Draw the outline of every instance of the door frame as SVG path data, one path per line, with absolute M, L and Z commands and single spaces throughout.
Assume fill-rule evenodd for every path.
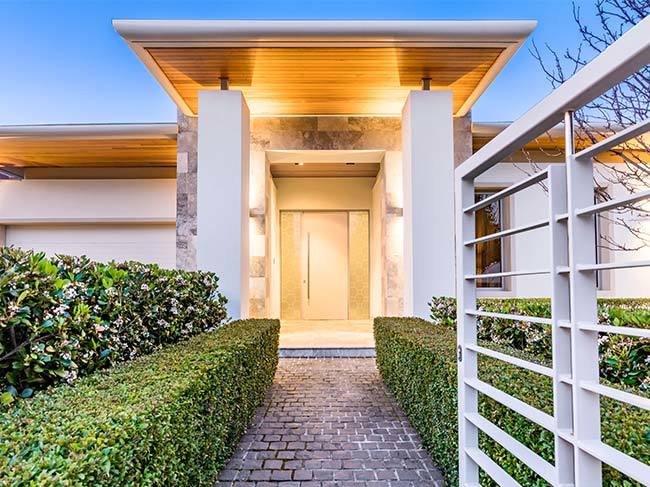
M 371 267 L 372 257 L 371 239 L 372 231 L 372 226 L 371 209 L 366 208 L 328 209 L 325 208 L 321 209 L 282 209 L 278 210 L 278 232 L 279 236 L 278 257 L 280 260 L 279 270 L 280 276 L 280 290 L 279 288 L 280 303 L 282 303 L 283 286 L 282 285 L 282 226 L 282 222 L 281 213 L 345 213 L 347 220 L 347 237 L 346 241 L 348 262 L 347 263 L 348 272 L 346 277 L 348 282 L 347 303 L 346 302 L 347 314 L 347 320 L 349 320 L 350 306 L 350 298 L 349 251 L 350 240 L 349 230 L 350 212 L 365 212 L 368 216 L 368 266 L 367 277 L 369 285 L 369 302 L 368 317 L 372 316 L 371 308 L 370 304 L 371 300 L 373 284 L 371 279 L 372 275 Z M 300 320 L 304 320 L 302 310 L 302 292 L 301 295 Z M 280 308 L 280 319 L 282 319 L 282 308 Z M 302 268 L 302 254 L 301 256 L 301 270 Z M 302 217 L 301 219 L 301 230 L 302 228 Z

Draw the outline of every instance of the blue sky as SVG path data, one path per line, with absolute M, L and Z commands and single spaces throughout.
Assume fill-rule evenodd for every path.
M 296 1 L 274 0 L 40 0 L 0 0 L 0 44 L 3 48 L 0 73 L 0 124 L 10 124 L 175 121 L 176 107 L 153 78 L 112 28 L 111 19 L 118 18 L 158 19 L 508 19 L 534 19 L 540 22 L 532 37 L 540 45 L 548 43 L 559 49 L 576 46 L 578 39 L 572 17 L 570 0 L 310 0 Z M 473 108 L 474 121 L 510 121 L 521 115 L 551 90 L 536 62 L 528 51 L 530 39 Z M 592 15 L 594 0 L 577 0 L 587 19 Z

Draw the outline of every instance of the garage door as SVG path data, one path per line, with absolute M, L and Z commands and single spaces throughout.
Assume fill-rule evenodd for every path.
M 119 261 L 132 260 L 147 263 L 156 263 L 166 268 L 175 268 L 175 228 L 174 224 L 148 225 L 69 224 L 61 225 L 32 225 L 8 226 L 6 230 L 6 244 L 28 249 L 43 251 L 49 254 L 86 255 L 91 259 L 102 262 L 113 260 Z

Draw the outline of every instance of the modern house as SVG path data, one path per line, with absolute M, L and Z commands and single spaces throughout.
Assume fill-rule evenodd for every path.
M 380 315 L 428 315 L 427 302 L 433 295 L 455 295 L 454 169 L 506 126 L 471 122 L 471 108 L 536 27 L 533 21 L 114 21 L 114 27 L 178 106 L 178 122 L 169 124 L 0 127 L 0 243 L 56 253 L 85 254 L 96 260 L 128 259 L 217 272 L 233 316 L 264 316 L 306 320 L 364 319 Z M 477 199 L 508 186 L 536 167 L 563 161 L 561 137 L 551 132 L 506 158 L 477 180 Z M 477 273 L 492 273 L 514 268 L 538 267 L 549 260 L 547 239 L 532 232 L 515 239 L 501 238 L 477 246 Z M 477 236 L 533 222 L 546 213 L 546 192 L 536 185 L 510 199 L 477 212 Z M 482 280 L 480 292 L 494 296 L 548 296 L 548 282 L 536 275 L 515 280 L 504 277 Z M 630 270 L 619 281 L 615 273 L 598 283 L 603 296 L 641 296 L 649 281 L 643 270 Z M 630 253 L 608 252 L 594 249 L 603 260 L 639 259 L 648 249 Z M 599 233 L 623 231 L 603 221 Z

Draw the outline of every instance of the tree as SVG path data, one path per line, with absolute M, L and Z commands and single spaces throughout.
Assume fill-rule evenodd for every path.
M 546 43 L 544 55 L 534 42 L 531 52 L 539 63 L 553 88 L 557 87 L 619 38 L 628 30 L 650 14 L 650 0 L 595 0 L 595 22 L 589 24 L 581 15 L 580 7 L 573 1 L 573 16 L 580 35 L 580 43 L 577 47 L 559 52 Z M 575 113 L 576 145 L 583 146 L 592 144 L 612 133 L 650 118 L 650 65 L 644 68 Z M 629 193 L 635 193 L 650 188 L 650 136 L 646 134 L 598 157 L 595 162 L 596 184 L 596 200 L 607 201 L 613 199 L 612 188 L 617 185 Z M 600 245 L 615 250 L 636 250 L 650 244 L 650 230 L 641 223 L 650 216 L 649 208 L 640 202 L 601 214 L 601 218 L 624 228 L 632 238 L 617 239 L 608 233 L 601 234 Z

